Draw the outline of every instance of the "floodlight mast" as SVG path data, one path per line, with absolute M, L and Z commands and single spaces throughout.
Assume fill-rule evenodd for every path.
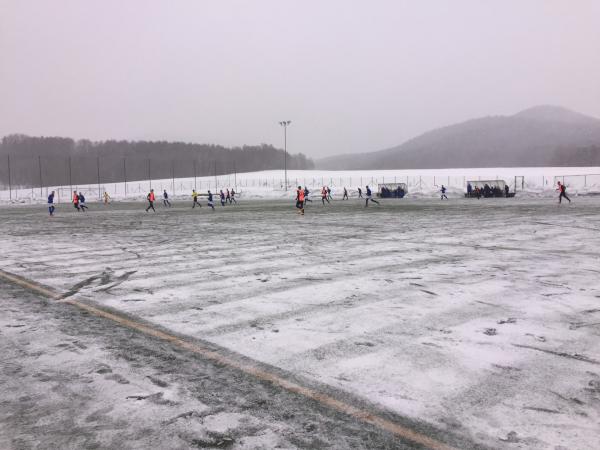
M 284 178 L 285 188 L 286 192 L 288 190 L 287 171 L 287 128 L 291 123 L 291 121 L 287 120 L 289 121 L 280 121 L 279 123 L 284 129 Z

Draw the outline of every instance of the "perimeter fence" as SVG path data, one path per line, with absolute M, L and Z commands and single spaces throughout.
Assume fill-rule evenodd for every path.
M 151 189 L 160 192 L 167 190 L 171 196 L 188 196 L 193 189 L 202 192 L 233 188 L 238 192 L 250 189 L 258 192 L 280 191 L 283 196 L 286 188 L 283 170 L 275 172 L 280 176 L 269 176 L 262 172 L 238 174 L 235 170 L 235 161 L 225 164 L 207 160 L 128 158 L 77 157 L 53 158 L 40 156 L 20 158 L 8 156 L 5 161 L 0 161 L 0 201 L 34 201 L 46 198 L 50 190 L 56 190 L 57 202 L 69 202 L 73 191 L 83 192 L 89 201 L 102 200 L 104 192 L 114 198 L 143 197 Z M 313 191 L 327 185 L 339 196 L 344 187 L 352 193 L 368 184 L 375 190 L 378 184 L 397 183 L 406 183 L 409 194 L 426 195 L 439 190 L 442 184 L 451 191 L 465 191 L 468 181 L 494 180 L 503 179 L 512 191 L 535 190 L 550 190 L 560 180 L 573 190 L 589 191 L 600 190 L 600 174 L 542 175 L 523 175 L 518 173 L 508 176 L 506 170 L 494 176 L 452 175 L 431 175 L 405 174 L 387 170 L 384 175 L 379 171 L 341 172 L 339 177 L 335 172 L 326 172 L 315 177 L 315 171 L 302 172 L 302 176 L 297 176 L 298 171 L 293 171 L 287 180 L 287 190 L 293 190 L 297 185 L 307 186 Z

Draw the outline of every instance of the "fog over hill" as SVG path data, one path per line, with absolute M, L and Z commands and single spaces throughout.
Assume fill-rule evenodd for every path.
M 600 120 L 557 106 L 536 106 L 511 116 L 494 116 L 475 119 L 427 132 L 396 147 L 375 152 L 334 156 L 315 161 L 318 169 L 396 169 L 492 167 L 573 166 L 587 166 L 600 165 Z

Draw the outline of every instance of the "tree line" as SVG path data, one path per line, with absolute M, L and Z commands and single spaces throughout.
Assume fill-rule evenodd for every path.
M 96 142 L 60 137 L 35 137 L 15 134 L 3 137 L 0 146 L 0 184 L 10 184 L 24 187 L 44 185 L 94 184 L 100 179 L 101 183 L 144 180 L 216 175 L 229 173 L 284 169 L 284 151 L 267 144 L 228 148 L 220 145 L 159 141 L 141 141 L 111 140 Z M 287 166 L 289 170 L 314 168 L 314 162 L 303 154 L 287 155 Z

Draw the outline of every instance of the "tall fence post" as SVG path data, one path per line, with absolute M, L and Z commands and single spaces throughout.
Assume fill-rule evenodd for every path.
M 218 187 L 216 167 L 216 165 L 217 167 L 216 160 L 214 162 L 214 169 L 215 185 L 215 192 L 217 191 Z
M 197 182 L 196 165 L 196 160 L 193 161 L 194 177 L 194 190 L 196 190 L 197 186 Z
M 127 195 L 127 182 L 126 163 L 126 159 L 124 156 L 123 161 L 123 166 L 124 184 L 124 192 L 125 198 Z
M 98 191 L 99 199 L 101 202 L 102 196 L 102 195 L 100 191 L 100 159 L 98 155 L 97 160 L 97 175 Z
M 172 160 L 172 189 L 174 194 L 175 188 L 175 181 L 174 170 L 174 160 Z
M 11 174 L 10 155 L 7 155 L 8 170 L 8 174 L 9 192 L 9 201 L 12 202 L 12 191 Z
M 42 156 L 38 155 L 39 174 L 40 188 L 40 195 L 42 198 L 43 194 L 43 190 L 42 192 L 43 185 L 42 176 L 41 157 Z
M 70 197 L 73 191 L 72 182 L 72 169 L 71 158 L 69 155 L 68 160 L 68 164 L 69 182 L 70 189 L 69 192 L 69 197 Z

